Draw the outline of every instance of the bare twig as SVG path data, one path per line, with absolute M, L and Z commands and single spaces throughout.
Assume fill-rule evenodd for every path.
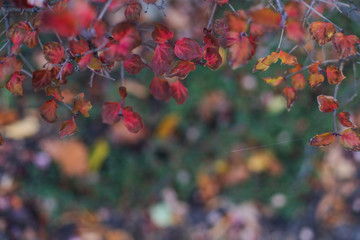
M 334 130 L 335 135 L 338 131 L 337 130 L 337 119 L 336 121 L 337 112 L 335 108 L 333 111 Z M 334 99 L 336 99 L 339 88 L 339 85 L 337 85 L 335 86 L 334 95 Z
M 94 70 L 89 68 L 91 71 L 97 75 L 98 75 L 111 80 L 114 81 L 116 81 L 116 79 L 112 77 L 108 76 L 105 75 L 99 72 L 94 71 Z
M 356 69 L 356 65 L 354 61 L 353 64 L 353 72 L 354 78 L 353 76 L 354 86 L 354 94 L 344 103 L 346 104 L 350 102 L 356 97 L 357 97 L 357 80 Z
M 108 0 L 101 11 L 97 19 L 97 20 L 101 20 L 105 14 L 107 10 L 112 2 L 112 0 Z
M 124 64 L 124 63 L 122 60 L 120 64 L 121 68 L 121 79 L 120 83 L 121 87 L 124 87 L 125 83 L 124 85 L 125 79 Z
M 210 29 L 211 26 L 213 21 L 214 16 L 216 11 L 217 5 L 215 2 L 210 16 L 207 26 L 207 29 Z
M 32 74 L 24 69 L 21 69 L 20 73 L 21 72 L 25 74 L 31 78 L 33 77 Z
M 89 85 L 92 89 L 93 85 L 93 82 L 95 74 L 96 73 L 92 72 L 91 75 L 89 83 Z
M 235 8 L 228 2 L 227 4 L 232 11 L 235 12 L 236 12 Z
M 70 59 L 71 58 L 66 58 L 66 59 L 61 68 L 56 78 L 62 80 L 62 73 L 65 67 Z
M 35 70 L 26 58 L 20 53 L 19 55 L 22 60 L 29 69 L 32 73 L 34 70 Z
M 303 1 L 299 1 L 303 4 L 310 9 L 319 16 L 328 22 L 332 24 L 341 32 L 343 32 L 343 29 L 338 26 L 327 18 L 322 14 L 312 7 L 305 2 Z
M 286 28 L 282 28 L 281 34 L 279 42 L 277 49 L 277 52 L 280 51 L 281 46 L 284 34 L 284 29 Z

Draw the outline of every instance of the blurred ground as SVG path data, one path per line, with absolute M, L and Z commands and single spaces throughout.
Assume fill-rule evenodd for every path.
M 129 94 L 127 101 L 143 117 L 145 129 L 135 135 L 127 131 L 121 122 L 113 126 L 101 124 L 101 105 L 103 101 L 118 100 L 117 85 L 105 79 L 95 78 L 93 88 L 85 92 L 92 103 L 91 118 L 78 118 L 79 134 L 60 141 L 57 136 L 61 121 L 69 118 L 68 111 L 59 109 L 59 121 L 51 126 L 40 118 L 38 110 L 44 99 L 31 93 L 31 82 L 25 82 L 25 95 L 29 93 L 26 99 L 13 97 L 1 88 L 0 124 L 7 142 L 0 148 L 0 239 L 113 240 L 181 240 L 185 239 L 204 240 L 265 240 L 280 239 L 319 240 L 326 239 L 347 240 L 360 239 L 359 223 L 360 203 L 359 173 L 360 154 L 345 152 L 336 143 L 327 148 L 314 148 L 306 145 L 312 136 L 332 129 L 332 117 L 327 117 L 317 109 L 316 94 L 332 90 L 326 85 L 312 91 L 308 85 L 288 113 L 280 89 L 275 89 L 264 83 L 258 75 L 250 74 L 255 60 L 276 48 L 277 40 L 272 43 L 273 35 L 260 44 L 255 59 L 246 67 L 233 71 L 225 65 L 215 72 L 200 68 L 183 81 L 191 95 L 184 105 L 179 106 L 172 99 L 167 103 L 156 101 L 148 94 L 148 86 L 153 75 L 145 69 L 137 76 L 126 75 L 126 84 Z M 202 36 L 202 26 L 206 25 L 206 16 L 199 17 L 199 27 L 189 28 L 194 22 L 188 19 L 200 9 L 178 8 L 170 5 L 166 19 L 180 36 Z M 79 73 L 69 79 L 69 89 L 62 92 L 70 100 L 76 92 L 82 91 L 90 75 Z M 348 111 L 353 110 L 354 122 L 360 127 L 360 109 L 355 101 L 345 106 Z M 352 93 L 352 86 L 346 85 L 339 93 L 339 100 L 344 99 Z M 348 25 L 348 31 L 357 34 L 356 26 Z M 350 80 L 352 72 L 345 69 L 344 73 Z

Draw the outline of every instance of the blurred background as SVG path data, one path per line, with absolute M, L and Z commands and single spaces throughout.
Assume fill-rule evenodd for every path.
M 263 76 L 280 74 L 283 68 L 273 66 L 265 73 L 251 73 L 255 60 L 276 50 L 281 31 L 261 38 L 254 58 L 248 65 L 233 72 L 225 62 L 217 72 L 200 66 L 183 81 L 191 95 L 184 105 L 179 105 L 172 99 L 166 103 L 155 100 L 147 90 L 154 73 L 146 69 L 136 76 L 126 75 L 126 85 L 129 95 L 126 101 L 142 116 L 145 128 L 137 134 L 129 133 L 121 122 L 109 127 L 101 123 L 101 106 L 104 101 L 119 101 L 118 83 L 96 76 L 92 88 L 88 87 L 90 72 L 79 72 L 70 77 L 62 95 L 70 102 L 78 92 L 84 91 L 93 104 L 89 118 L 78 117 L 79 133 L 60 141 L 58 134 L 61 122 L 69 119 L 69 110 L 60 106 L 58 110 L 59 120 L 54 124 L 48 124 L 39 116 L 39 108 L 45 100 L 42 93 L 33 93 L 30 80 L 25 81 L 25 97 L 14 97 L 5 89 L 1 89 L 0 125 L 6 142 L 0 148 L 0 239 L 110 240 L 181 240 L 186 239 L 207 240 L 314 239 L 360 239 L 360 221 L 359 153 L 346 152 L 336 143 L 324 149 L 308 146 L 309 139 L 317 134 L 329 131 L 333 128 L 332 116 L 319 112 L 315 96 L 332 92 L 333 88 L 325 84 L 312 91 L 308 85 L 299 95 L 290 112 L 286 108 L 286 103 L 281 94 L 282 88 L 273 88 L 262 80 Z M 211 1 L 168 1 L 165 10 L 144 6 L 148 14 L 142 14 L 143 22 L 164 21 L 182 37 L 190 36 L 201 41 L 211 8 Z M 359 35 L 359 29 L 355 22 L 332 8 L 326 8 L 327 14 L 349 34 Z M 353 94 L 353 74 L 351 66 L 345 66 L 344 73 L 347 78 L 339 91 L 339 102 L 344 101 Z M 360 109 L 356 98 L 340 110 L 352 112 L 354 123 L 360 126 Z M 33 51 L 24 48 L 24 52 L 39 69 L 45 63 L 39 47 Z M 235 9 L 253 7 L 254 1 L 232 1 Z M 110 22 L 120 22 L 124 14 L 120 11 L 105 17 Z M 311 62 L 303 52 L 295 50 L 294 54 L 305 65 Z M 216 12 L 215 18 L 221 17 L 229 8 L 225 5 Z M 285 39 L 282 48 L 288 51 L 295 45 Z M 55 40 L 54 36 L 43 34 L 44 42 Z M 317 54 L 317 50 L 310 42 L 307 48 Z M 119 80 L 119 71 L 115 70 L 110 74 Z M 221 52 L 226 60 L 226 51 Z

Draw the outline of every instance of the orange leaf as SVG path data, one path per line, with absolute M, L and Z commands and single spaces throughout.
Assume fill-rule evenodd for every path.
M 343 131 L 340 137 L 340 142 L 344 149 L 350 151 L 360 151 L 360 129 L 356 128 L 350 128 Z
M 336 29 L 334 25 L 330 23 L 323 22 L 317 21 L 319 22 L 314 22 L 310 25 L 309 29 L 310 35 L 319 45 L 323 45 L 328 42 L 331 41 L 334 36 L 335 32 L 336 34 Z
M 75 98 L 74 107 L 73 105 L 72 113 L 77 113 L 78 111 L 86 117 L 88 117 L 90 116 L 88 112 L 92 107 L 92 106 L 89 100 L 84 99 L 85 96 L 84 93 L 79 93 Z
M 60 138 L 62 138 L 66 136 L 70 136 L 74 134 L 78 131 L 78 128 L 75 122 L 74 117 L 72 119 L 65 121 L 62 124 L 59 133 Z
M 247 17 L 245 12 L 242 10 L 241 10 L 237 12 L 226 12 L 225 18 L 226 22 L 229 27 L 229 31 L 237 32 L 239 33 L 246 32 L 248 25 Z
M 335 141 L 335 136 L 330 132 L 326 133 L 325 133 L 317 135 L 310 140 L 309 144 L 313 146 L 325 146 L 329 145 Z
M 315 62 L 311 64 L 310 63 L 308 70 L 310 74 L 314 74 L 319 72 L 319 66 L 321 63 L 321 61 L 317 61 L 319 62 Z
M 293 65 L 293 66 L 297 64 L 298 64 L 297 58 L 296 57 L 289 54 L 281 50 L 280 49 L 279 56 L 280 60 L 281 58 L 282 64 L 289 65 Z
M 313 88 L 319 86 L 323 81 L 324 83 L 324 77 L 323 75 L 319 73 L 314 73 L 316 74 L 310 74 L 308 78 L 308 82 L 312 89 Z
M 301 70 L 302 66 L 301 64 L 297 64 L 295 67 L 289 70 L 290 73 L 293 73 L 299 72 L 299 73 L 296 74 L 291 77 L 291 85 L 297 90 L 301 90 L 305 87 L 306 83 L 305 79 L 302 73 L 300 73 L 299 71 Z
M 56 121 L 57 120 L 57 116 L 56 111 L 58 107 L 58 105 L 54 98 L 50 100 L 46 101 L 44 105 L 40 108 L 40 113 L 42 118 L 46 121 L 50 123 L 52 123 Z
M 355 127 L 351 121 L 350 120 L 350 114 L 347 112 L 341 112 L 338 114 L 338 118 L 339 122 L 345 127 L 355 128 L 353 127 Z
M 276 28 L 280 27 L 281 21 L 281 16 L 278 12 L 271 10 L 273 9 L 265 8 L 261 8 L 263 9 L 254 10 L 249 13 L 251 17 L 253 23 L 259 24 L 265 27 L 266 28 Z
M 47 86 L 45 90 L 46 96 L 53 96 L 56 100 L 61 101 L 65 98 L 61 95 L 61 88 L 58 86 Z
M 283 90 L 283 95 L 287 101 L 287 108 L 289 112 L 291 108 L 293 103 L 296 99 L 297 98 L 296 91 L 293 87 L 285 87 Z
M 271 54 L 263 58 L 258 59 L 258 60 L 254 67 L 253 72 L 258 71 L 265 71 L 269 68 L 271 64 L 276 63 L 278 61 L 279 55 L 277 52 L 272 52 Z
M 340 84 L 346 77 L 343 74 L 341 70 L 340 70 L 335 66 L 331 65 L 329 66 L 328 66 L 326 70 L 327 80 L 328 80 L 329 84 L 336 85 Z
M 320 94 L 317 98 L 318 103 L 319 105 L 319 109 L 320 111 L 325 113 L 330 112 L 334 111 L 333 110 L 338 108 L 338 101 L 331 96 L 321 95 Z
M 280 84 L 280 83 L 285 79 L 281 76 L 277 77 L 266 77 L 262 79 L 268 84 L 272 86 L 276 86 Z
M 339 55 L 339 58 L 345 58 L 352 55 L 356 55 L 357 54 L 357 50 L 355 46 L 354 45 L 360 43 L 360 41 L 358 37 L 354 35 L 348 35 L 346 36 L 342 33 L 336 33 L 333 39 L 333 44 Z
M 45 59 L 49 62 L 53 64 L 55 64 L 59 63 L 62 59 L 64 55 L 64 48 L 60 43 L 56 42 L 52 42 L 45 44 L 43 48 L 43 52 Z
M 252 45 L 249 38 L 245 36 L 241 36 L 241 37 L 238 36 L 234 41 L 230 43 L 231 45 L 229 49 L 228 59 L 229 65 L 233 68 L 231 69 L 235 69 L 247 63 L 252 56 L 254 52 L 255 51 L 253 43 Z

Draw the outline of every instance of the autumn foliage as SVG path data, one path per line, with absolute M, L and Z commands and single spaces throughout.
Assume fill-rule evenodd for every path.
M 334 115 L 335 130 L 317 135 L 309 141 L 311 146 L 328 146 L 338 138 L 345 149 L 355 151 L 360 150 L 360 130 L 352 123 L 348 112 L 336 112 L 342 105 L 336 98 L 340 85 L 349 80 L 343 73 L 344 68 L 355 64 L 354 56 L 358 55 L 358 45 L 360 41 L 358 37 L 345 32 L 322 14 L 327 5 L 322 8 L 314 8 L 305 1 L 276 1 L 275 5 L 257 5 L 247 9 L 234 9 L 229 0 L 208 0 L 211 6 L 208 25 L 204 26 L 202 39 L 178 36 L 165 23 L 155 22 L 147 29 L 141 21 L 144 5 L 153 4 L 161 9 L 157 1 L 141 0 L 123 0 L 23 1 L 4 1 L 2 7 L 4 15 L 3 21 L 7 23 L 5 44 L 1 49 L 3 54 L 0 64 L 0 84 L 16 96 L 23 96 L 23 82 L 31 79 L 33 90 L 47 96 L 45 103 L 39 107 L 41 117 L 48 123 L 56 122 L 58 118 L 57 113 L 59 107 L 69 108 L 69 119 L 62 123 L 59 132 L 60 138 L 74 134 L 79 130 L 76 124 L 77 117 L 90 117 L 92 105 L 85 91 L 78 92 L 71 105 L 65 102 L 62 91 L 67 84 L 67 77 L 79 71 L 90 71 L 91 77 L 88 81 L 91 89 L 95 75 L 113 80 L 113 70 L 120 69 L 121 75 L 118 102 L 103 102 L 101 115 L 103 124 L 113 124 L 123 119 L 123 123 L 130 132 L 137 133 L 143 128 L 142 114 L 126 104 L 127 91 L 124 79 L 125 72 L 136 76 L 146 67 L 154 73 L 152 79 L 148 79 L 149 91 L 156 100 L 167 102 L 172 98 L 180 105 L 185 103 L 190 94 L 183 80 L 200 66 L 214 71 L 221 67 L 225 61 L 234 70 L 247 65 L 254 57 L 260 41 L 272 32 L 280 35 L 277 50 L 257 59 L 254 66 L 249 66 L 253 73 L 264 72 L 271 68 L 277 68 L 279 74 L 263 77 L 263 81 L 276 89 L 280 89 L 287 103 L 287 110 L 291 109 L 298 97 L 308 84 L 312 90 L 323 84 L 334 85 L 334 95 L 318 94 L 317 99 L 320 112 Z M 23 57 L 22 52 L 40 48 L 47 63 L 40 69 L 34 69 Z M 124 13 L 124 20 L 112 25 L 104 19 L 105 14 L 117 12 L 121 9 Z M 335 54 L 332 59 L 312 55 L 311 50 L 324 47 L 331 48 Z M 306 54 L 311 63 L 306 65 L 294 54 L 296 49 Z M 51 34 L 58 40 L 43 43 L 41 37 L 45 34 Z M 337 129 L 338 122 L 347 129 L 340 134 Z M 151 50 L 151 57 L 142 55 L 142 49 Z M 215 14 L 219 8 L 226 9 L 222 17 Z M 316 21 L 308 22 L 310 13 L 317 17 Z M 285 39 L 292 44 L 291 48 L 283 47 Z M 26 12 L 26 17 L 20 14 L 18 10 Z M 226 58 L 221 54 L 223 50 L 227 51 Z M 12 14 L 20 16 L 13 19 Z M 313 44 L 313 48 L 309 48 L 308 44 Z M 147 36 L 144 32 L 151 32 Z

